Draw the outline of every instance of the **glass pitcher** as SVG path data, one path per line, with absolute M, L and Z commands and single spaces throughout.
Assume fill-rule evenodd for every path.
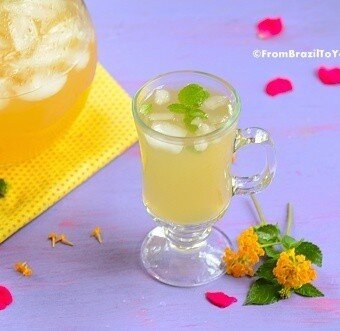
M 49 146 L 68 129 L 78 116 L 86 101 L 97 63 L 96 44 L 95 36 L 90 17 L 82 0 L 1 0 L 0 7 L 0 165 L 16 163 L 34 156 L 43 149 Z

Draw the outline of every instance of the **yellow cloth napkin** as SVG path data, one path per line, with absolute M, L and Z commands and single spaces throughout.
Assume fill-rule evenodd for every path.
M 7 168 L 0 168 L 0 178 L 4 178 L 8 183 L 10 187 L 5 198 L 0 200 L 0 243 L 17 231 L 59 200 L 124 151 L 136 141 L 137 137 L 131 112 L 131 101 L 128 95 L 106 71 L 102 66 L 98 65 L 92 88 L 86 105 L 79 117 L 67 134 L 50 148 L 37 157 L 25 163 Z

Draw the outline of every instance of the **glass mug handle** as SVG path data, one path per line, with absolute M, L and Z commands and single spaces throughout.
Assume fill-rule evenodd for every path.
M 234 145 L 234 153 L 245 146 L 252 144 L 260 144 L 265 148 L 266 164 L 261 173 L 248 177 L 232 176 L 233 195 L 242 195 L 255 193 L 261 191 L 270 184 L 274 176 L 276 168 L 276 161 L 274 144 L 269 133 L 263 129 L 254 127 L 252 128 L 242 129 L 238 129 L 237 132 Z

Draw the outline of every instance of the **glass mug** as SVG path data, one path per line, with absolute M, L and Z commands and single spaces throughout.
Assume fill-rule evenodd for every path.
M 143 171 L 143 200 L 148 212 L 159 225 L 146 236 L 141 249 L 141 260 L 148 273 L 159 281 L 176 286 L 194 286 L 210 282 L 226 272 L 222 259 L 226 247 L 230 247 L 230 243 L 226 235 L 213 226 L 225 213 L 233 195 L 256 193 L 268 186 L 273 178 L 276 166 L 273 142 L 268 132 L 260 128 L 237 129 L 237 124 L 240 113 L 240 100 L 238 94 L 230 84 L 220 78 L 203 72 L 187 71 L 177 71 L 161 75 L 147 82 L 137 93 L 133 100 L 133 114 L 139 138 Z M 196 137 L 176 137 L 167 135 L 154 130 L 143 121 L 138 109 L 145 100 L 157 88 L 178 89 L 191 83 L 196 83 L 230 99 L 233 114 L 215 131 Z M 267 161 L 261 173 L 248 177 L 240 177 L 232 175 L 230 170 L 234 152 L 250 144 L 259 144 L 264 147 Z M 196 154 L 191 147 L 198 144 L 206 144 L 204 151 Z
M 60 0 L 47 1 L 43 0 L 0 0 L 0 161 L 0 165 L 6 165 L 23 161 L 32 157 L 48 146 L 59 137 L 64 134 L 80 113 L 86 101 L 97 63 L 96 42 L 92 23 L 83 0 L 74 0 L 70 1 Z

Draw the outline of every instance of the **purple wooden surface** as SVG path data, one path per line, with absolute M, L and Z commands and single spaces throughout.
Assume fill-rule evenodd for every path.
M 319 299 L 306 299 L 295 296 L 289 300 L 265 307 L 242 306 L 249 283 L 247 279 L 223 278 L 209 285 L 190 289 L 172 288 L 154 281 L 145 274 L 139 263 L 139 247 L 144 236 L 154 225 L 143 208 L 140 195 L 141 179 L 138 146 L 133 147 L 123 155 L 3 244 L 0 249 L 0 283 L 9 287 L 14 294 L 14 303 L 0 314 L 0 330 L 29 330 L 62 329 L 66 330 L 137 329 L 241 329 L 250 328 L 267 330 L 277 328 L 333 330 L 340 327 L 340 296 L 339 285 L 340 269 L 338 255 L 340 247 L 339 228 L 340 159 L 337 141 L 340 137 L 339 86 L 323 86 L 314 76 L 313 70 L 320 64 L 339 64 L 339 59 L 254 59 L 251 54 L 253 49 L 285 50 L 289 49 L 306 50 L 317 48 L 333 49 L 339 46 L 340 22 L 338 16 L 340 5 L 339 1 L 227 1 L 179 0 L 165 1 L 87 0 L 88 5 L 97 28 L 102 62 L 131 95 L 146 80 L 154 75 L 174 69 L 193 68 L 208 71 L 229 80 L 240 93 L 243 103 L 240 126 L 261 126 L 271 131 L 277 146 L 278 170 L 274 184 L 259 197 L 269 218 L 284 223 L 284 204 L 289 201 L 294 204 L 296 211 L 295 235 L 317 242 L 324 251 L 324 267 L 320 269 L 317 284 L 327 297 Z M 219 226 L 234 239 L 239 231 L 253 224 L 254 216 L 246 198 L 237 196 Z M 280 37 L 267 41 L 258 40 L 254 34 L 254 23 L 267 15 L 282 15 L 287 28 Z M 295 87 L 295 92 L 274 98 L 267 97 L 262 91 L 264 83 L 275 75 L 291 76 Z M 238 298 L 239 302 L 223 311 L 205 302 L 204 294 L 206 290 L 221 290 Z M 67 233 L 76 244 L 74 248 L 60 246 L 51 250 L 45 236 L 53 230 Z M 13 263 L 19 260 L 28 260 L 36 274 L 27 280 L 12 271 Z M 94 225 L 102 226 L 105 242 L 101 246 L 88 236 Z M 238 159 L 239 169 L 245 171 L 249 162 L 244 158 L 255 154 L 243 152 Z

